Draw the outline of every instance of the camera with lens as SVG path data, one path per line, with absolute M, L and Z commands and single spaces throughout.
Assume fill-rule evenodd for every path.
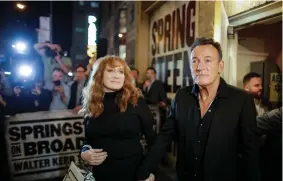
M 62 56 L 65 54 L 61 51 L 59 52 L 50 48 L 51 47 L 46 46 L 45 49 L 45 55 L 48 57 L 54 58 L 58 55 Z
M 55 81 L 53 81 L 54 85 L 57 86 L 61 86 L 61 81 L 59 80 Z
M 57 52 L 56 51 L 51 49 L 50 47 L 46 46 L 45 49 L 45 55 L 48 57 L 50 57 L 55 58 L 57 56 Z

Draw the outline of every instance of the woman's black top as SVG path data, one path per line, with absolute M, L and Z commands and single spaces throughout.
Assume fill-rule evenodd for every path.
M 141 134 L 144 134 L 149 145 L 151 145 L 154 139 L 153 124 L 153 117 L 151 112 L 143 98 L 139 98 L 137 106 L 133 106 L 130 102 L 125 112 L 120 112 L 119 106 L 115 103 L 115 99 L 119 92 L 115 92 L 111 93 L 105 93 L 103 102 L 104 106 L 104 111 L 96 118 L 86 118 L 85 122 L 86 144 L 90 145 L 95 149 L 102 149 L 108 153 L 108 157 L 106 159 L 101 165 L 92 167 L 96 181 L 137 181 L 136 176 L 136 171 L 143 158 L 143 149 L 140 142 Z

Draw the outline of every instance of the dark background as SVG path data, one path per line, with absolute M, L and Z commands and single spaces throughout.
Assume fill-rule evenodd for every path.
M 39 16 L 49 16 L 51 8 L 52 6 L 52 12 L 53 20 L 52 18 L 53 32 L 53 42 L 61 45 L 63 49 L 69 52 L 70 50 L 72 39 L 72 22 L 73 2 L 53 2 L 49 1 L 37 2 L 29 1 L 31 2 L 23 2 L 27 7 L 23 10 L 17 9 L 16 4 L 18 2 L 8 1 L 0 2 L 0 44 L 2 45 L 11 38 L 15 38 L 19 36 L 22 36 L 27 39 L 33 43 L 37 43 L 37 35 L 36 28 L 39 28 Z

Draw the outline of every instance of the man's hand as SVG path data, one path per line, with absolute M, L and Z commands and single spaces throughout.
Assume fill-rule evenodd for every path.
M 55 44 L 46 43 L 47 46 L 51 48 L 51 49 L 55 51 L 59 52 L 63 49 L 59 46 L 61 45 Z
M 162 101 L 160 102 L 159 103 L 159 107 L 164 108 L 166 105 L 166 103 Z
M 33 88 L 32 93 L 36 95 L 40 95 L 41 94 L 41 90 L 39 89 L 34 89 Z
M 155 176 L 151 173 L 149 177 L 150 178 L 148 178 L 145 180 L 143 181 L 154 181 L 155 180 Z M 142 181 L 141 179 L 140 181 Z
M 62 51 L 62 49 L 60 45 L 56 44 L 52 44 L 52 45 L 55 51 L 56 50 L 58 52 Z
M 82 106 L 77 106 L 72 110 L 77 114 L 82 108 Z
M 107 157 L 107 152 L 105 152 L 101 149 L 91 149 L 81 153 L 81 158 L 85 161 L 86 161 L 91 165 L 99 165 L 103 163 Z
M 55 86 L 54 89 L 54 91 L 61 93 L 64 93 L 64 87 L 62 86 Z
M 151 82 L 150 80 L 146 80 L 143 87 L 146 88 L 150 86 Z

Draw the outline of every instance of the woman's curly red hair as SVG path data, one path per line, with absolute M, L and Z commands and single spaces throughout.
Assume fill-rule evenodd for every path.
M 94 63 L 92 72 L 90 77 L 88 83 L 87 87 L 83 91 L 83 106 L 81 112 L 86 116 L 90 116 L 95 118 L 99 116 L 103 112 L 104 108 L 103 101 L 104 94 L 103 81 L 103 74 L 105 69 L 107 65 L 111 67 L 116 67 L 122 65 L 124 68 L 125 79 L 124 84 L 115 100 L 119 107 L 121 112 L 125 112 L 129 103 L 135 106 L 137 103 L 140 96 L 142 95 L 140 91 L 132 82 L 133 78 L 130 70 L 127 64 L 124 60 L 117 56 L 106 56 L 99 59 Z

